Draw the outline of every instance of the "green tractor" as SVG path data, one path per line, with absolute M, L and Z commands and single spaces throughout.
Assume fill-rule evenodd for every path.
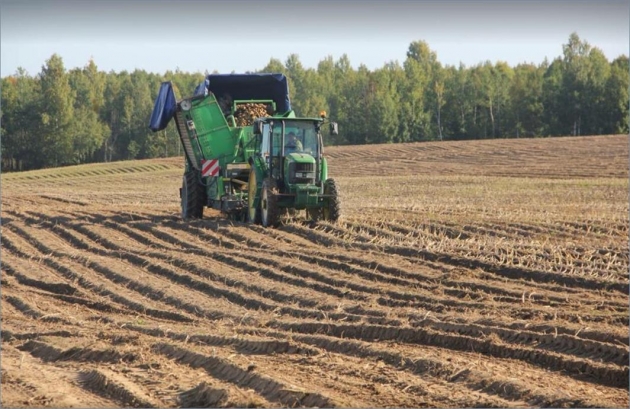
M 182 219 L 202 219 L 204 207 L 215 208 L 233 220 L 261 224 L 266 227 L 279 225 L 281 216 L 293 214 L 304 209 L 307 217 L 314 221 L 321 220 L 337 221 L 340 216 L 340 201 L 338 187 L 334 180 L 328 177 L 328 169 L 323 147 L 322 128 L 327 124 L 332 135 L 338 134 L 337 124 L 327 120 L 325 112 L 320 113 L 320 118 L 297 118 L 290 105 L 287 78 L 281 74 L 210 74 L 196 89 L 193 96 L 177 101 L 170 81 L 162 83 L 149 125 L 154 133 L 165 128 L 173 118 L 185 153 L 185 169 L 180 194 Z M 265 107 L 243 116 L 243 107 Z
M 340 201 L 337 184 L 334 179 L 328 177 L 327 161 L 323 154 L 324 149 L 321 130 L 326 121 L 325 115 L 322 111 L 321 118 L 296 118 L 278 117 L 258 118 L 253 125 L 257 150 L 248 159 L 251 169 L 249 179 L 248 206 L 248 222 L 261 223 L 264 227 L 277 225 L 281 215 L 305 209 L 307 217 L 313 220 L 321 219 L 335 221 L 340 217 Z M 337 123 L 329 123 L 331 134 L 337 134 Z

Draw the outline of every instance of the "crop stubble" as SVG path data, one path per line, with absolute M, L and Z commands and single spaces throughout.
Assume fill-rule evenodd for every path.
M 203 406 L 484 407 L 628 407 L 628 205 L 627 136 L 573 138 L 505 140 L 327 148 L 331 169 L 341 186 L 345 218 L 337 224 L 289 220 L 277 230 L 228 221 L 206 208 L 204 220 L 185 223 L 179 220 L 177 191 L 182 169 L 180 158 L 82 166 L 2 175 L 2 406 L 195 407 Z

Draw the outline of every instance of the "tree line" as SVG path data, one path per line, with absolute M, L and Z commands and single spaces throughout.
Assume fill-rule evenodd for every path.
M 415 141 L 615 134 L 628 133 L 630 72 L 628 56 L 622 55 L 610 62 L 600 49 L 572 34 L 562 48 L 562 55 L 538 64 L 522 63 L 512 67 L 504 62 L 483 62 L 471 67 L 443 65 L 425 41 L 414 41 L 409 45 L 404 62 L 388 62 L 380 69 L 370 70 L 363 64 L 354 70 L 346 54 L 335 60 L 329 56 L 320 61 L 316 68 L 304 68 L 297 54 L 290 55 L 284 63 L 272 57 L 266 66 L 253 72 L 282 72 L 288 77 L 292 105 L 298 115 L 317 116 L 322 109 L 339 124 L 339 136 L 326 135 L 326 143 L 330 145 L 413 142 Z M 20 67 L 15 74 L 1 79 L 1 153 L 3 170 L 24 170 L 86 163 L 177 156 L 183 154 L 174 124 L 155 134 L 149 130 L 148 123 L 161 81 L 172 80 L 178 98 L 190 96 L 207 73 L 187 73 L 178 69 L 161 75 L 140 70 L 107 73 L 99 70 L 93 59 L 84 67 L 66 70 L 61 57 L 54 53 L 42 67 L 41 72 L 33 77 Z

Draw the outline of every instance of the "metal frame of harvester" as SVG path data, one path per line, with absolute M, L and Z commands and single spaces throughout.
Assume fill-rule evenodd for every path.
M 288 83 L 284 74 L 211 74 L 198 86 L 193 95 L 177 101 L 170 81 L 163 82 L 156 100 L 149 127 L 155 132 L 166 128 L 170 119 L 174 119 L 185 154 L 185 167 L 180 194 L 182 219 L 202 218 L 204 207 L 217 209 L 233 220 L 259 223 L 266 227 L 279 225 L 281 215 L 305 209 L 307 217 L 313 220 L 338 220 L 340 216 L 340 200 L 338 187 L 334 179 L 328 177 L 328 169 L 321 130 L 328 124 L 331 134 L 337 134 L 337 124 L 327 120 L 324 112 L 318 117 L 297 117 L 291 107 L 288 95 Z M 259 116 L 245 125 L 237 124 L 236 114 L 242 105 L 265 106 L 265 115 Z M 291 131 L 300 142 L 298 151 L 286 138 Z M 231 103 L 225 104 L 223 98 L 227 94 Z

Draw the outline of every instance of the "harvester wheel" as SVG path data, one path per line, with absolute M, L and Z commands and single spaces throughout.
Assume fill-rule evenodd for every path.
M 274 195 L 277 191 L 277 186 L 275 180 L 271 178 L 268 178 L 263 181 L 261 192 L 260 210 L 261 212 L 261 222 L 264 227 L 277 226 L 279 221 L 279 209 L 277 205 L 277 196 Z
M 184 174 L 183 179 L 182 188 L 180 191 L 181 201 L 182 217 L 184 220 L 193 219 L 199 219 L 203 217 L 203 212 L 205 192 L 202 185 L 199 184 L 197 177 L 197 173 L 194 171 L 189 171 Z
M 332 196 L 327 198 L 327 205 L 324 206 L 322 210 L 324 220 L 329 221 L 336 222 L 339 218 L 341 214 L 340 203 L 340 199 L 338 193 L 338 189 L 334 180 L 335 179 L 326 179 L 324 186 L 324 194 Z
M 257 190 L 257 185 L 256 172 L 252 169 L 250 173 L 248 191 L 248 202 L 247 221 L 250 223 L 261 224 L 261 209 L 260 205 L 256 206 L 254 205 L 254 201 L 256 196 Z

